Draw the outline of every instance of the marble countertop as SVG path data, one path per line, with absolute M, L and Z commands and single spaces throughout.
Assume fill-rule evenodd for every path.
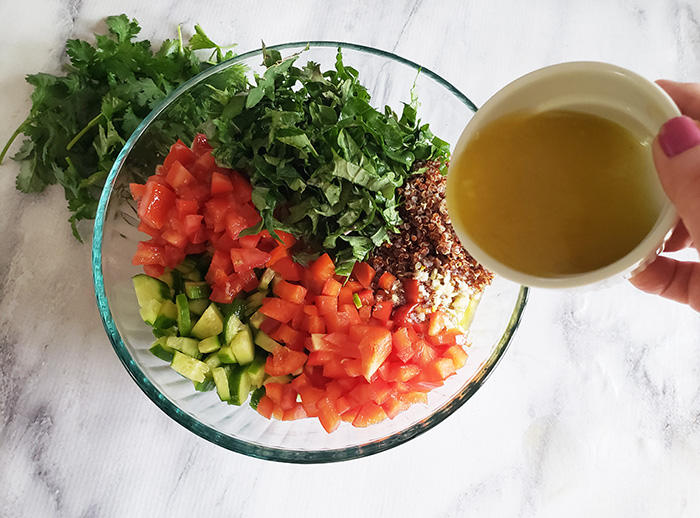
M 700 514 L 700 315 L 674 303 L 641 294 L 626 283 L 601 291 L 532 291 L 522 324 L 509 351 L 488 382 L 465 406 L 433 430 L 397 448 L 367 458 L 330 465 L 292 465 L 262 461 L 224 450 L 199 438 L 171 420 L 143 395 L 118 360 L 103 330 L 93 294 L 89 246 L 72 239 L 62 191 L 56 187 L 38 195 L 22 195 L 13 187 L 18 165 L 8 160 L 0 166 L 0 311 L 0 517 L 13 517 L 303 516 L 551 517 L 688 517 Z M 395 52 L 442 75 L 479 104 L 511 80 L 541 66 L 569 60 L 602 60 L 624 66 L 652 79 L 700 80 L 700 3 L 693 0 L 574 0 L 324 1 L 209 0 L 195 7 L 193 2 L 26 0 L 5 3 L 0 43 L 0 95 L 3 100 L 0 140 L 4 141 L 28 114 L 30 88 L 24 81 L 25 74 L 59 71 L 65 39 L 104 30 L 103 17 L 124 12 L 140 21 L 143 36 L 159 43 L 181 23 L 186 32 L 199 22 L 215 41 L 237 42 L 239 52 L 286 41 L 325 39 L 355 42 Z

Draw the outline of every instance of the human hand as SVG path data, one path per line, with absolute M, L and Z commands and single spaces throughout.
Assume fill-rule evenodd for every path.
M 700 84 L 660 80 L 656 82 L 674 99 L 684 116 L 672 119 L 663 126 L 653 144 L 653 157 L 660 181 L 667 195 L 675 206 L 680 219 L 665 247 L 663 252 L 672 252 L 700 244 L 700 125 L 695 121 L 700 121 Z M 683 303 L 700 312 L 700 264 L 696 261 L 681 261 L 661 255 L 643 270 L 630 279 L 631 283 L 641 290 Z

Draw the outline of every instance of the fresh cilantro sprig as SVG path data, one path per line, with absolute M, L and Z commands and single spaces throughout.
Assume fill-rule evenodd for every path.
M 99 198 L 105 180 L 120 150 L 128 138 L 152 109 L 177 87 L 206 68 L 233 56 L 232 50 L 227 51 L 210 40 L 199 26 L 195 25 L 195 33 L 185 45 L 178 26 L 178 38 L 164 41 L 155 53 L 148 40 L 134 40 L 141 30 L 138 23 L 123 14 L 106 18 L 108 34 L 95 34 L 95 44 L 77 39 L 67 40 L 66 49 L 70 62 L 62 76 L 41 73 L 27 76 L 27 82 L 33 86 L 32 105 L 29 115 L 10 138 L 0 155 L 0 163 L 14 141 L 21 133 L 26 137 L 13 159 L 21 163 L 15 186 L 24 193 L 40 192 L 48 186 L 57 183 L 63 187 L 71 216 L 69 220 L 76 238 L 80 239 L 75 223 L 84 219 L 94 219 Z M 212 49 L 212 55 L 206 60 L 199 59 L 195 50 Z M 179 127 L 192 127 L 201 120 L 181 120 Z M 196 107 L 184 113 L 197 118 L 204 113 Z M 172 129 L 172 140 L 183 138 Z
M 439 160 L 445 164 L 449 153 L 449 145 L 433 135 L 427 124 L 421 124 L 416 115 L 417 102 L 413 94 L 411 103 L 404 105 L 400 116 L 387 106 L 381 112 L 370 106 L 370 95 L 358 79 L 358 71 L 345 65 L 339 48 L 334 70 L 322 71 L 317 63 L 310 62 L 300 68 L 294 66 L 298 55 L 283 59 L 278 51 L 264 49 L 265 71 L 245 94 L 229 98 L 223 111 L 227 115 L 213 119 L 215 129 L 210 136 L 219 162 L 230 167 L 242 169 L 249 174 L 253 185 L 253 201 L 263 217 L 261 224 L 248 232 L 281 229 L 303 237 L 335 257 L 338 273 L 349 274 L 354 263 L 365 259 L 371 250 L 389 240 L 389 233 L 396 232 L 401 220 L 397 208 L 399 202 L 397 190 L 412 172 L 415 164 L 427 160 Z

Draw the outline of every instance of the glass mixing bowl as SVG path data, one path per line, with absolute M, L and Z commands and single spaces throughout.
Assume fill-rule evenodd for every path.
M 483 384 L 505 352 L 517 328 L 527 300 L 528 289 L 498 278 L 486 290 L 478 307 L 470 331 L 469 359 L 464 367 L 441 387 L 430 392 L 427 405 L 418 404 L 394 418 L 365 428 L 356 428 L 345 422 L 332 434 L 326 433 L 316 418 L 288 422 L 265 419 L 247 404 L 237 407 L 222 403 L 214 392 L 196 392 L 190 382 L 172 370 L 169 365 L 149 352 L 153 337 L 151 330 L 140 318 L 131 278 L 142 270 L 130 263 L 138 241 L 146 237 L 137 231 L 136 206 L 129 193 L 128 183 L 144 180 L 163 159 L 171 142 L 165 142 L 158 131 L 165 125 L 174 126 L 190 100 L 211 94 L 211 85 L 220 85 L 232 66 L 246 65 L 251 72 L 263 72 L 262 49 L 243 54 L 205 71 L 176 90 L 149 115 L 128 140 L 111 171 L 101 198 L 95 222 L 92 253 L 94 283 L 97 301 L 105 329 L 119 358 L 143 392 L 162 410 L 180 424 L 202 437 L 225 448 L 254 457 L 279 461 L 303 463 L 333 462 L 370 455 L 401 444 L 437 425 L 464 404 Z M 453 144 L 476 109 L 471 101 L 438 75 L 410 61 L 384 51 L 352 44 L 335 42 L 304 42 L 273 46 L 285 56 L 305 49 L 297 63 L 316 62 L 324 70 L 333 68 L 338 47 L 342 48 L 345 63 L 359 71 L 359 78 L 372 96 L 372 104 L 381 110 L 387 104 L 400 114 L 403 102 L 410 102 L 412 88 L 420 103 L 418 117 L 429 124 L 433 133 Z M 191 138 L 192 129 L 183 126 L 183 140 Z

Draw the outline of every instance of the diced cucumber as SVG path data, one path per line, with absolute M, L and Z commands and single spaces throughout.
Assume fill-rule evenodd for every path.
M 211 289 L 208 284 L 204 281 L 188 281 L 190 280 L 184 282 L 184 291 L 188 299 L 199 299 L 208 298 L 211 293 Z
M 191 316 L 189 307 L 189 303 L 186 294 L 180 293 L 176 296 L 177 318 L 177 323 L 179 332 L 181 336 L 190 336 L 192 328 Z
M 172 349 L 173 349 L 196 359 L 200 359 L 202 355 L 199 350 L 199 340 L 192 338 L 177 336 L 170 336 L 166 338 L 166 345 Z
M 245 300 L 240 298 L 236 298 L 231 303 L 227 304 L 220 305 L 221 312 L 227 315 L 233 312 L 243 323 L 247 320 L 245 312 L 246 309 Z
M 212 353 L 218 351 L 221 347 L 221 343 L 218 334 L 214 336 L 208 337 L 200 341 L 198 347 L 199 351 L 204 354 Z
M 150 352 L 159 358 L 165 361 L 170 362 L 172 361 L 174 354 L 174 349 L 167 346 L 166 341 L 166 337 L 160 337 L 154 341 L 150 348 Z
M 208 307 L 210 303 L 209 299 L 205 298 L 201 299 L 194 299 L 189 301 L 189 305 L 190 311 L 193 315 L 201 316 Z
M 236 314 L 232 312 L 227 314 L 224 323 L 224 340 L 227 345 L 230 345 L 235 336 L 246 326 L 241 321 Z
M 223 331 L 223 317 L 215 303 L 211 303 L 198 320 L 192 329 L 191 335 L 200 339 L 203 339 L 212 336 L 217 335 Z
M 254 361 L 255 355 L 255 347 L 253 341 L 253 336 L 250 327 L 247 325 L 243 325 L 242 329 L 234 336 L 229 345 L 237 361 L 241 365 L 247 365 Z
M 273 269 L 267 268 L 262 275 L 259 282 L 258 289 L 260 291 L 267 291 L 269 286 L 271 282 L 275 277 L 276 273 Z
M 265 376 L 265 371 L 266 355 L 262 354 L 256 354 L 254 361 L 247 366 L 247 370 L 251 381 L 251 385 L 255 387 L 261 387 Z
M 230 393 L 229 380 L 231 368 L 227 366 L 222 367 L 217 367 L 212 370 L 212 375 L 219 398 L 223 401 L 230 401 Z
M 261 330 L 258 330 L 255 336 L 254 343 L 266 351 L 272 353 L 278 346 L 279 348 L 281 344 L 269 337 L 266 333 Z
M 261 314 L 263 313 L 256 312 L 250 316 L 249 323 L 253 328 L 258 329 L 260 328 L 260 326 L 265 319 L 265 315 Z
M 263 386 L 269 383 L 273 383 L 286 384 L 291 382 L 293 378 L 291 375 L 284 375 L 282 376 L 270 376 L 265 378 L 263 382 Z
M 182 274 L 174 269 L 170 271 L 166 271 L 163 275 L 157 278 L 166 283 L 171 289 L 171 293 L 178 293 L 182 291 L 183 284 L 182 283 Z
M 231 346 L 222 346 L 217 353 L 219 358 L 222 363 L 227 364 L 233 364 L 237 363 L 236 357 L 232 350 Z
M 166 283 L 162 281 L 144 274 L 136 274 L 132 279 L 138 302 L 140 307 L 142 307 L 150 301 L 153 300 L 163 301 L 171 299 L 171 289 Z
M 197 267 L 197 260 L 192 257 L 188 255 L 177 267 L 176 265 L 175 269 L 183 274 L 189 273 Z
M 249 295 L 246 299 L 246 316 L 249 316 L 253 314 L 262 306 L 263 300 L 267 295 L 267 293 L 262 291 L 257 291 Z
M 211 369 L 222 366 L 222 364 L 221 360 L 218 355 L 218 351 L 209 354 L 202 360 L 209 365 Z
M 182 353 L 176 350 L 171 364 L 171 368 L 183 376 L 195 382 L 204 382 L 207 377 L 210 373 L 210 368 L 207 364 L 192 357 Z
M 265 393 L 265 388 L 261 386 L 252 391 L 250 397 L 250 406 L 257 411 L 257 407 L 260 400 Z
M 197 282 L 202 281 L 203 277 L 202 272 L 198 269 L 196 268 L 187 273 L 183 273 L 183 279 L 186 281 L 192 281 Z
M 173 336 L 177 335 L 177 331 L 176 327 L 172 326 L 171 327 L 165 328 L 155 328 L 153 329 L 153 333 L 156 338 L 162 337 Z
M 211 375 L 206 378 L 203 382 L 193 381 L 193 383 L 195 390 L 202 392 L 212 391 L 215 387 L 215 383 Z
M 177 309 L 174 303 L 170 299 L 165 300 L 151 299 L 140 308 L 139 312 L 144 322 L 155 328 L 162 329 L 171 327 L 177 323 Z
M 251 385 L 250 378 L 245 367 L 241 366 L 237 366 L 232 368 L 229 380 L 229 384 L 230 396 L 229 403 L 240 406 L 246 401 L 251 390 Z

